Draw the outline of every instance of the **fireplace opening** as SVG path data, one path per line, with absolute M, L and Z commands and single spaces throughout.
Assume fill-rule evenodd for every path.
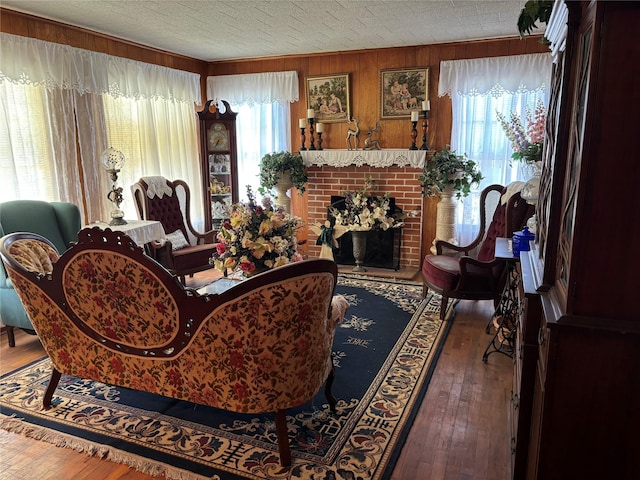
M 364 266 L 399 270 L 400 266 L 401 236 L 402 227 L 398 228 L 391 228 L 387 230 L 371 230 L 366 233 L 367 241 L 364 262 Z M 351 232 L 348 232 L 337 239 L 338 247 L 333 249 L 334 258 L 337 264 L 344 265 L 355 265 L 355 259 L 353 255 L 353 245 Z M 344 196 L 331 196 L 331 205 L 340 210 L 345 208 Z M 394 197 L 389 199 L 390 212 L 399 216 L 402 214 L 402 209 L 396 206 Z M 333 219 L 328 206 L 327 213 L 327 217 L 333 224 Z

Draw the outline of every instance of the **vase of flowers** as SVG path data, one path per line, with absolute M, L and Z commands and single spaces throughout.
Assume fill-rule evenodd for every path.
M 228 219 L 223 222 L 217 236 L 216 251 L 208 262 L 223 273 L 240 271 L 247 277 L 253 273 L 277 267 L 304 259 L 298 251 L 298 242 L 296 234 L 303 224 L 301 219 L 286 212 L 279 206 L 274 206 L 269 197 L 264 197 L 261 206 L 257 204 L 251 187 L 247 187 L 248 203 L 235 203 L 228 208 Z
M 305 184 L 308 179 L 302 157 L 298 154 L 295 155 L 287 151 L 280 151 L 282 152 L 266 154 L 261 160 L 259 164 L 260 172 L 260 185 L 259 192 L 264 195 L 274 189 L 277 194 L 275 203 L 284 207 L 287 212 L 290 212 L 290 200 L 286 193 L 293 185 L 301 196 L 305 190 Z
M 500 111 L 495 113 L 507 137 L 510 141 L 513 149 L 512 159 L 522 162 L 527 165 L 535 164 L 542 161 L 542 156 L 544 140 L 544 132 L 546 116 L 546 109 L 540 101 L 533 112 L 529 111 L 526 114 L 527 127 L 525 128 L 519 116 L 514 112 L 511 113 L 509 121 Z
M 352 271 L 357 272 L 367 271 L 363 266 L 366 250 L 366 233 L 372 230 L 387 230 L 391 228 L 400 228 L 403 224 L 403 215 L 391 212 L 389 195 L 375 196 L 370 193 L 376 182 L 371 177 L 367 177 L 362 188 L 354 192 L 344 191 L 344 205 L 330 205 L 329 212 L 334 221 L 334 225 L 339 227 L 352 234 L 353 246 L 353 253 L 357 264 Z

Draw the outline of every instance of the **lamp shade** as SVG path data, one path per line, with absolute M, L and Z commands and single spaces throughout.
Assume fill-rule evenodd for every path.
M 120 170 L 123 168 L 125 161 L 125 157 L 123 153 L 116 149 L 109 147 L 101 153 L 101 160 L 102 164 L 107 171 Z

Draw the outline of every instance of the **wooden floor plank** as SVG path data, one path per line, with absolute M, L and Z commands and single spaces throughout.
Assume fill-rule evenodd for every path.
M 510 476 L 510 439 L 507 410 L 513 368 L 511 359 L 501 355 L 491 355 L 486 364 L 482 362 L 482 354 L 490 338 L 484 330 L 492 309 L 491 302 L 462 301 L 456 306 L 456 315 L 435 369 L 428 389 L 391 477 L 392 480 L 507 480 Z M 148 480 L 153 478 L 128 467 L 0 430 L 0 479 L 81 480 Z M 45 354 L 37 338 L 18 331 L 15 348 L 8 348 L 6 334 L 0 338 L 0 373 L 6 373 L 41 357 Z

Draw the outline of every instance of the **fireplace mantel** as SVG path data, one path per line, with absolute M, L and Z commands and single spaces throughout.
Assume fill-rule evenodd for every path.
M 393 149 L 368 150 L 329 149 L 331 150 L 315 150 L 299 151 L 306 167 L 314 165 L 321 166 L 345 167 L 353 165 L 358 166 L 366 165 L 379 168 L 395 166 L 404 166 L 423 169 L 427 151 L 423 150 Z

